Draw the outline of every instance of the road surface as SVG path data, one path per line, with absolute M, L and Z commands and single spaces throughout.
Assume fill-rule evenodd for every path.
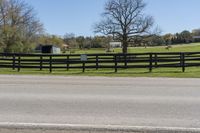
M 67 77 L 61 76 L 28 76 L 0 75 L 0 123 L 32 123 L 55 124 L 92 125 L 96 126 L 101 125 L 138 126 L 161 127 L 200 128 L 200 79 L 184 79 L 162 78 L 125 78 L 103 77 L 75 77 L 71 76 Z

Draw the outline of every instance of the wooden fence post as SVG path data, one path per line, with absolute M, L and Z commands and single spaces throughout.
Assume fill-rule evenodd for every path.
M 115 72 L 116 74 L 118 70 L 117 67 L 118 63 L 117 62 L 117 55 L 114 55 L 115 68 Z
M 67 55 L 67 62 L 66 60 L 67 66 L 67 71 L 69 71 L 69 62 L 70 64 L 69 59 L 69 55 Z
M 15 65 L 16 58 L 14 53 L 13 56 L 13 63 L 12 67 L 13 65 L 13 69 L 14 71 L 16 66 Z
M 98 70 L 99 66 L 98 60 L 99 62 L 98 56 L 97 54 L 96 59 L 96 70 Z
M 85 61 L 83 61 L 82 69 L 83 67 L 82 71 L 84 74 L 85 70 Z
M 40 72 L 43 68 L 43 57 L 44 56 L 40 55 Z
M 157 69 L 158 61 L 158 56 L 156 52 L 154 55 L 154 58 L 155 66 Z
M 82 72 L 85 72 L 85 67 L 86 63 L 88 60 L 88 56 L 85 54 L 81 54 L 80 56 L 80 60 L 82 63 Z
M 126 70 L 127 68 L 127 54 L 125 54 L 124 57 L 125 61 L 124 63 Z
M 149 72 L 152 72 L 153 59 L 152 53 L 150 53 L 149 56 Z
M 52 55 L 50 55 L 49 64 L 49 72 L 52 73 Z
M 182 68 L 182 72 L 185 72 L 185 53 L 181 53 L 180 56 L 180 63 Z
M 21 68 L 21 57 L 22 56 L 18 55 L 18 72 L 20 72 Z

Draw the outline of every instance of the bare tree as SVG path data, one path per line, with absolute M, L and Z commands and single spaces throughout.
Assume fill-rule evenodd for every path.
M 153 18 L 144 14 L 143 11 L 146 5 L 143 1 L 144 0 L 110 0 L 106 3 L 105 7 L 105 11 L 103 14 L 103 20 L 97 24 L 95 26 L 95 32 L 98 33 L 102 33 L 106 35 L 113 35 L 114 39 L 122 42 L 123 49 L 123 53 L 127 53 L 127 50 L 129 42 L 133 42 L 136 36 L 140 36 L 144 34 L 148 34 L 148 33 L 154 22 Z
M 7 52 L 26 52 L 30 51 L 31 44 L 35 41 L 36 35 L 43 31 L 43 26 L 40 22 L 36 17 L 36 14 L 34 13 L 34 9 L 22 0 L 0 0 L 0 32 L 4 46 L 4 51 Z

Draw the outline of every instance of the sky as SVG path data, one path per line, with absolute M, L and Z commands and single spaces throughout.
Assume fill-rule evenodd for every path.
M 94 24 L 101 20 L 101 14 L 103 13 L 106 0 L 25 0 L 29 5 L 33 6 L 37 14 L 37 16 L 44 25 L 44 27 L 47 33 L 62 36 L 67 33 L 73 33 L 77 36 L 83 35 L 84 36 L 94 36 L 93 29 Z M 197 28 L 200 28 L 200 0 L 144 0 L 147 4 L 144 12 L 145 14 L 153 16 L 155 20 L 155 25 L 159 27 L 162 31 L 162 34 L 180 32 L 184 30 L 188 30 L 190 31 Z

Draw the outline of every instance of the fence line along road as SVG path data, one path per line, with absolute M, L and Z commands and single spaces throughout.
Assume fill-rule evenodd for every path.
M 195 67 L 200 66 L 200 52 L 175 52 L 171 53 L 148 53 L 126 54 L 89 54 L 85 55 L 77 54 L 30 54 L 8 53 L 0 53 L 0 68 L 9 68 L 20 71 L 22 69 L 28 68 L 31 69 L 40 69 L 38 70 L 48 69 L 50 73 L 54 70 L 59 69 L 69 70 L 70 69 L 82 69 L 83 73 L 87 69 L 95 69 L 97 70 L 101 68 L 111 68 L 117 73 L 118 69 L 139 68 L 147 68 L 150 72 L 156 68 L 180 68 L 185 73 L 185 68 L 190 67 Z

